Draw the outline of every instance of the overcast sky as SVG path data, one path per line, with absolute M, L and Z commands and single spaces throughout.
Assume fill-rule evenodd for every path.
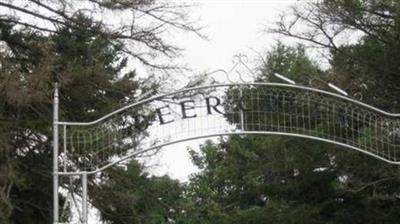
M 246 54 L 250 59 L 250 66 L 254 66 L 251 60 L 256 58 L 256 52 L 264 52 L 272 46 L 276 42 L 277 36 L 263 32 L 267 26 L 277 20 L 279 14 L 287 9 L 290 5 L 296 4 L 297 0 L 202 0 L 192 1 L 198 3 L 198 7 L 192 9 L 191 16 L 199 19 L 199 23 L 207 27 L 202 31 L 208 36 L 209 40 L 204 40 L 199 38 L 194 35 L 181 34 L 175 37 L 175 41 L 185 50 L 182 60 L 196 73 L 221 69 L 229 70 L 232 66 L 232 58 L 235 54 L 242 53 Z M 160 175 L 167 174 L 173 177 L 184 181 L 187 180 L 188 175 L 196 171 L 189 158 L 187 151 L 188 146 L 196 149 L 205 140 L 199 140 L 166 147 L 165 147 L 158 156 L 151 161 L 147 161 L 147 165 L 151 166 L 154 174 Z
M 256 58 L 258 53 L 264 52 L 276 43 L 277 36 L 263 32 L 267 26 L 277 20 L 279 14 L 291 5 L 295 4 L 299 0 L 196 0 L 188 2 L 198 4 L 198 6 L 192 9 L 191 16 L 198 19 L 199 24 L 206 26 L 202 32 L 208 36 L 208 40 L 204 40 L 194 35 L 183 34 L 179 34 L 174 37 L 174 41 L 182 48 L 185 49 L 184 54 L 181 60 L 193 70 L 187 74 L 193 74 L 220 69 L 228 70 L 233 66 L 232 61 L 233 56 L 240 53 L 245 54 L 250 58 L 249 65 L 251 67 L 255 65 L 251 60 Z M 204 143 L 205 139 L 198 140 L 164 147 L 157 156 L 146 162 L 149 169 L 153 174 L 160 175 L 166 174 L 182 181 L 187 181 L 190 174 L 197 171 L 191 162 L 187 151 L 187 147 L 198 149 L 200 144 Z M 97 211 L 94 209 L 90 209 L 89 222 L 91 224 L 99 223 Z M 183 0 L 185 3 L 189 0 Z

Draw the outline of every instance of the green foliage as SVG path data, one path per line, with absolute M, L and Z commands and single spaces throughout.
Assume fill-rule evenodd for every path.
M 196 203 L 197 212 L 205 219 L 204 223 L 213 223 L 214 219 L 220 223 L 349 223 L 396 223 L 399 217 L 396 212 L 383 215 L 385 212 L 398 210 L 400 204 L 395 197 L 394 186 L 400 184 L 398 177 L 399 173 L 396 168 L 358 154 L 357 152 L 345 151 L 337 147 L 312 141 L 283 137 L 245 136 L 246 137 L 234 136 L 217 144 L 209 142 L 201 147 L 201 152 L 191 152 L 198 160 L 202 160 L 204 169 L 200 173 L 193 176 L 188 186 L 189 198 Z M 365 174 L 370 166 L 380 166 L 379 170 Z M 208 211 L 213 208 L 214 214 Z M 365 162 L 362 166 L 359 161 Z
M 397 40 L 396 45 L 390 44 L 385 44 L 369 37 L 365 37 L 361 43 L 355 45 L 342 47 L 332 53 L 332 68 L 334 73 L 341 77 L 339 80 L 348 90 L 362 95 L 362 99 L 366 102 L 388 111 L 395 111 L 399 109 L 397 95 L 399 94 L 397 86 L 400 81 L 398 75 L 400 71 L 397 65 L 400 53 L 400 46 Z
M 149 177 L 148 174 L 143 172 L 143 169 L 137 162 L 133 161 L 128 164 L 126 169 L 117 167 L 109 169 L 106 173 L 105 181 L 92 186 L 89 192 L 94 206 L 100 210 L 102 219 L 112 223 L 147 224 L 170 223 L 180 211 L 179 203 L 182 196 L 182 188 L 178 181 L 173 180 L 166 176 L 160 177 Z
M 400 183 L 400 174 L 398 168 L 354 151 L 346 150 L 334 145 L 290 137 L 264 136 L 236 136 L 223 139 L 218 143 L 208 142 L 202 146 L 200 152 L 191 151 L 193 162 L 203 171 L 193 176 L 188 186 L 189 196 L 202 209 L 196 209 L 205 219 L 204 223 L 397 223 L 400 203 L 396 197 Z M 353 71 L 355 75 L 369 66 L 389 66 L 373 60 L 374 50 L 365 41 L 356 45 L 343 47 L 351 51 L 360 51 L 358 58 L 365 57 L 365 66 L 348 63 L 346 56 L 340 57 L 340 50 L 332 62 L 332 69 L 323 71 L 307 57 L 301 47 L 295 48 L 287 47 L 279 43 L 266 57 L 263 74 L 258 80 L 270 80 L 271 74 L 279 72 L 306 85 L 312 80 L 320 80 L 321 86 L 333 78 L 347 82 L 351 80 L 336 71 L 347 69 Z M 358 136 L 360 142 L 368 137 L 369 130 L 364 130 L 362 135 Z M 238 119 L 227 117 L 232 124 L 238 123 Z M 336 59 L 348 65 L 334 63 Z M 209 214 L 207 208 L 217 212 Z M 227 94 L 231 94 L 238 90 L 232 89 Z M 242 89 L 244 96 L 248 89 Z M 378 89 L 374 90 L 371 94 L 376 94 Z M 322 125 L 314 128 L 326 128 Z M 377 74 L 369 69 L 370 74 Z M 250 118 L 256 121 L 261 118 Z M 364 78 L 361 74 L 356 78 Z M 245 106 L 252 106 L 252 102 Z
M 280 42 L 278 42 L 273 48 L 272 50 L 268 52 L 264 60 L 264 63 L 261 68 L 262 74 L 258 79 L 265 81 L 279 81 L 274 78 L 274 73 L 282 74 L 293 79 L 298 80 L 304 81 L 308 78 L 323 75 L 316 63 L 309 59 L 307 55 L 304 46 L 300 45 L 296 47 L 289 47 Z
M 248 136 L 244 137 L 236 136 L 217 144 L 209 142 L 201 148 L 201 153 L 191 152 L 198 158 L 203 159 L 203 164 L 214 164 L 210 166 L 205 166 L 201 173 L 193 176 L 189 185 L 192 199 L 203 205 L 217 203 L 221 216 L 230 217 L 226 223 L 236 222 L 241 223 L 275 223 L 277 219 L 282 219 L 288 214 L 279 212 L 281 206 L 285 206 L 287 211 L 291 209 L 301 209 L 309 204 L 317 204 L 328 198 L 333 198 L 332 186 L 335 182 L 329 167 L 321 171 L 314 171 L 319 167 L 329 166 L 329 158 L 321 152 L 320 145 L 316 144 L 311 148 L 301 147 L 296 139 L 287 140 L 283 137 Z M 309 211 L 301 216 L 314 216 L 315 209 L 304 209 Z M 303 143 L 309 145 L 310 141 Z M 306 218 L 303 223 L 307 223 Z
M 122 55 L 121 48 L 92 30 L 88 30 L 83 27 L 61 27 L 59 32 L 50 36 L 43 36 L 33 32 L 13 29 L 12 25 L 1 23 L 0 28 L 4 49 L 1 56 L 0 85 L 0 117 L 2 125 L 1 130 L 1 174 L 2 192 L 3 196 L 0 200 L 1 216 L 5 223 L 51 223 L 52 195 L 52 176 L 51 135 L 53 81 L 59 81 L 61 96 L 60 102 L 61 108 L 60 115 L 61 119 L 77 121 L 93 120 L 132 100 L 144 89 L 140 87 L 141 81 L 135 76 L 135 72 L 126 70 L 126 58 Z M 92 22 L 81 15 L 82 24 Z
M 399 107 L 398 96 L 399 71 L 398 64 L 400 52 L 400 42 L 399 38 L 400 26 L 400 3 L 396 0 L 325 0 L 321 1 L 310 1 L 293 8 L 291 12 L 287 17 L 283 17 L 271 31 L 285 36 L 292 37 L 302 42 L 309 43 L 313 46 L 319 47 L 326 51 L 331 67 L 328 80 L 340 85 L 344 89 L 351 93 L 351 95 L 366 102 L 377 106 L 389 111 L 397 111 Z

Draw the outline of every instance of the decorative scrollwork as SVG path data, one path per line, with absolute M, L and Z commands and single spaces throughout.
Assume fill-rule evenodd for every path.
M 220 83 L 243 84 L 250 83 L 254 81 L 255 74 L 252 70 L 247 64 L 249 60 L 247 56 L 244 54 L 237 54 L 233 56 L 232 61 L 233 65 L 228 71 L 221 69 L 220 69 L 207 73 L 206 76 L 211 77 L 211 75 L 221 73 L 223 74 L 225 78 L 224 80 L 220 80 Z M 246 75 L 249 78 L 245 78 Z M 213 79 L 216 80 L 218 79 Z
M 234 54 L 232 61 L 233 64 L 241 63 L 245 63 L 244 64 L 248 62 L 248 58 L 247 55 L 240 53 L 235 55 Z

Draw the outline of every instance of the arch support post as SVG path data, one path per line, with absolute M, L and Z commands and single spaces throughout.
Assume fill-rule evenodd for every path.
M 53 222 L 54 224 L 58 224 L 59 222 L 59 198 L 58 191 L 59 186 L 58 165 L 58 159 L 59 137 L 58 123 L 59 117 L 59 102 L 58 83 L 55 83 L 54 97 L 53 102 Z
M 82 224 L 87 224 L 88 222 L 88 211 L 87 194 L 87 174 L 88 173 L 84 172 L 81 177 L 82 181 Z

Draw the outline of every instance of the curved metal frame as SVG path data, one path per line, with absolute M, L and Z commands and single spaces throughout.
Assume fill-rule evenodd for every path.
M 353 103 L 386 116 L 394 118 L 400 117 L 400 114 L 396 113 L 389 113 L 377 108 L 348 97 L 334 93 L 309 87 L 289 84 L 277 83 L 262 83 L 258 82 L 250 83 L 242 82 L 244 83 L 234 83 L 207 85 L 183 89 L 169 93 L 161 94 L 141 100 L 138 102 L 127 105 L 104 116 L 96 120 L 89 122 L 70 122 L 58 121 L 58 94 L 57 87 L 54 97 L 54 165 L 53 175 L 54 177 L 54 223 L 58 223 L 58 176 L 67 176 L 78 175 L 82 176 L 82 182 L 83 190 L 86 191 L 87 179 L 87 175 L 98 173 L 112 166 L 137 155 L 154 149 L 187 141 L 218 136 L 243 135 L 247 134 L 268 135 L 279 135 L 299 137 L 330 143 L 352 149 L 363 153 L 391 164 L 400 165 L 400 161 L 391 161 L 383 157 L 357 147 L 328 139 L 308 135 L 282 132 L 264 131 L 239 131 L 214 134 L 210 134 L 186 138 L 168 142 L 144 149 L 136 151 L 108 164 L 93 171 L 63 172 L 58 172 L 58 126 L 88 126 L 97 124 L 130 108 L 142 105 L 157 100 L 182 93 L 204 89 L 221 87 L 248 86 L 283 87 L 319 93 L 349 102 Z M 86 204 L 82 207 L 82 211 L 86 213 L 87 211 L 86 203 L 87 199 L 85 193 L 83 200 Z M 87 214 L 83 214 L 83 223 L 87 223 Z
M 286 87 L 316 92 L 324 94 L 357 104 L 361 106 L 377 112 L 387 116 L 396 118 L 400 116 L 398 113 L 389 113 L 380 109 L 342 95 L 314 88 L 296 85 L 277 83 L 259 83 L 241 83 L 219 84 L 209 85 L 189 88 L 158 95 L 127 105 L 104 116 L 94 121 L 88 122 L 69 122 L 55 121 L 54 125 L 81 126 L 90 126 L 101 122 L 130 108 L 142 105 L 155 100 L 161 99 L 168 96 L 172 96 L 181 93 L 209 88 L 222 87 L 245 86 L 249 85 L 252 86 L 263 86 Z M 121 159 L 106 165 L 93 171 L 85 172 L 88 174 L 93 174 L 101 171 L 124 160 L 149 150 L 186 141 L 202 138 L 225 135 L 259 134 L 267 134 L 280 135 L 293 136 L 318 140 L 338 145 L 357 150 L 386 162 L 399 165 L 400 162 L 391 161 L 362 149 L 346 144 L 313 136 L 298 134 L 281 132 L 255 131 L 236 131 L 238 132 L 213 134 L 183 139 L 159 145 L 146 149 L 140 150 L 124 157 Z M 80 174 L 83 172 L 56 172 L 60 175 L 75 175 Z
M 240 131 L 236 132 L 230 132 L 204 135 L 182 139 L 174 141 L 164 143 L 159 145 L 136 151 L 125 156 L 119 159 L 104 166 L 93 171 L 87 171 L 83 173 L 88 175 L 95 174 L 104 170 L 110 167 L 126 160 L 130 158 L 144 153 L 155 149 L 184 142 L 200 139 L 216 137 L 221 136 L 244 135 L 275 135 L 286 136 L 297 137 L 320 141 L 337 145 L 356 150 L 363 153 L 388 163 L 396 165 L 400 165 L 400 162 L 396 162 L 388 160 L 384 158 L 359 148 L 342 143 L 322 138 L 311 136 L 304 135 L 300 134 L 287 133 L 283 132 L 261 131 Z M 59 172 L 57 173 L 62 176 L 77 175 L 82 175 L 83 172 Z
M 56 121 L 55 124 L 62 125 L 83 126 L 87 126 L 96 124 L 104 120 L 128 109 L 133 107 L 142 105 L 149 102 L 169 96 L 172 96 L 181 93 L 198 90 L 210 88 L 221 87 L 244 86 L 248 85 L 257 86 L 265 86 L 286 87 L 311 91 L 320 93 L 328 95 L 342 99 L 362 106 L 369 109 L 373 110 L 387 116 L 394 117 L 400 117 L 400 113 L 391 113 L 384 111 L 380 109 L 364 103 L 345 96 L 334 93 L 327 91 L 313 88 L 304 86 L 288 84 L 268 82 L 267 83 L 256 82 L 252 83 L 240 83 L 218 84 L 210 85 L 188 88 L 180 90 L 175 91 L 170 93 L 161 94 L 148 98 L 142 100 L 138 102 L 127 105 L 108 114 L 94 121 L 88 122 L 64 122 Z

